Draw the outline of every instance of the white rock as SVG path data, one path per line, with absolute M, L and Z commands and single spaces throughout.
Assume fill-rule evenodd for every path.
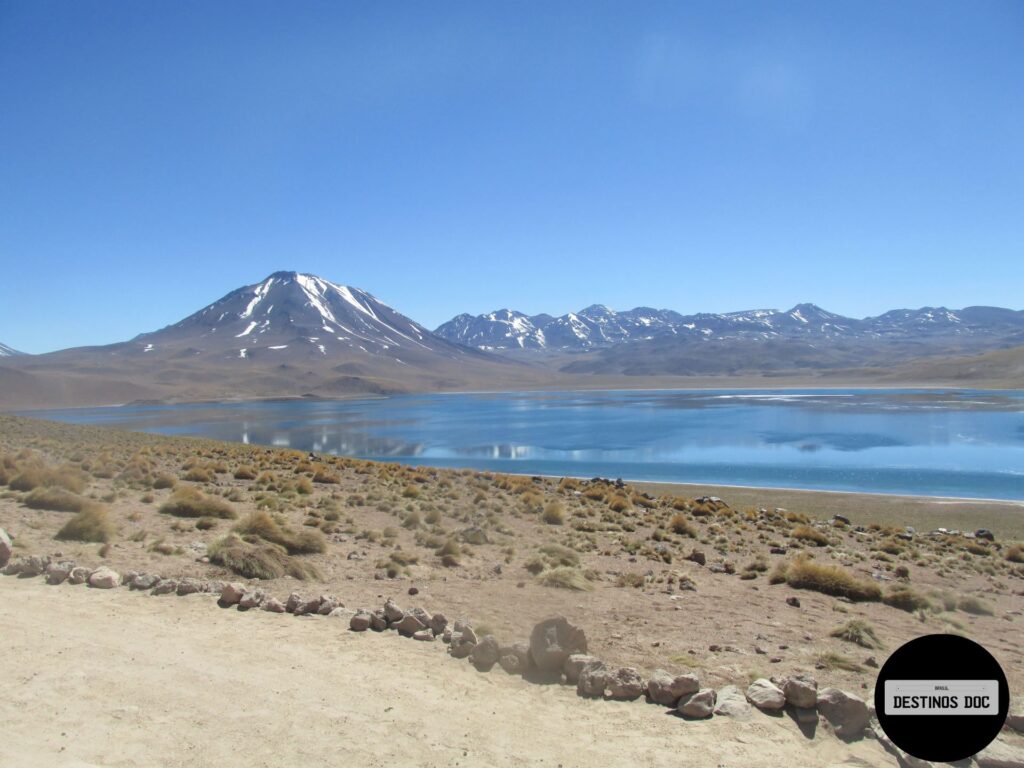
M 716 702 L 716 693 L 714 689 L 706 688 L 695 693 L 684 695 L 680 700 L 676 708 L 683 716 L 691 718 L 705 718 L 709 717 L 713 714 Z
M 648 695 L 652 702 L 666 706 L 675 707 L 682 696 L 696 692 L 700 689 L 698 677 L 693 674 L 674 676 L 663 670 L 657 669 L 652 674 L 647 683 Z
M 88 582 L 91 587 L 103 589 L 108 589 L 117 587 L 120 583 L 120 575 L 108 567 L 102 566 L 92 572 L 89 577 Z
M 783 691 L 768 679 L 762 678 L 754 681 L 748 688 L 746 692 L 746 698 L 753 705 L 763 711 L 776 711 L 784 708 L 786 701 Z

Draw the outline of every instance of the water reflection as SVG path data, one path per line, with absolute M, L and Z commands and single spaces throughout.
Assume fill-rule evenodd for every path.
M 341 455 L 544 474 L 605 475 L 630 478 L 1010 498 L 1024 498 L 1024 397 L 1020 391 L 992 392 L 893 390 L 802 390 L 742 392 L 723 391 L 565 392 L 417 396 L 345 401 L 297 401 L 110 408 L 41 412 L 40 416 L 169 434 L 192 435 Z

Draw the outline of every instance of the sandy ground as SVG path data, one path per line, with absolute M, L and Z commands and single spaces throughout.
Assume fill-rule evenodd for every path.
M 580 700 L 569 687 L 532 685 L 496 670 L 485 674 L 446 656 L 441 643 L 418 643 L 390 634 L 350 634 L 344 621 L 218 609 L 210 595 L 159 599 L 125 590 L 105 591 L 6 577 L 0 579 L 0 619 L 4 642 L 0 671 L 4 692 L 0 705 L 0 740 L 5 764 L 15 766 L 279 766 L 283 765 L 442 766 L 663 766 L 895 765 L 873 739 L 845 745 L 823 730 L 808 740 L 787 717 L 774 718 L 758 713 L 747 723 L 722 718 L 688 723 L 644 702 L 622 703 Z

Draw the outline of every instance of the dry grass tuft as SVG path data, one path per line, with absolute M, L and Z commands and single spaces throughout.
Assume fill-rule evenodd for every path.
M 281 524 L 265 511 L 255 511 L 234 526 L 234 531 L 242 536 L 244 540 L 254 543 L 258 539 L 282 546 L 290 555 L 313 554 L 326 552 L 326 538 L 317 530 L 303 530 L 295 533 Z
M 829 635 L 847 641 L 868 649 L 875 649 L 883 647 L 873 627 L 867 620 L 853 619 L 833 630 Z
M 543 572 L 537 578 L 538 583 L 543 586 L 567 589 L 577 591 L 590 591 L 593 587 L 580 569 L 569 566 L 560 566 Z
M 107 543 L 115 536 L 115 528 L 109 517 L 105 508 L 94 504 L 85 508 L 69 520 L 58 532 L 55 537 L 59 540 L 95 543 Z
M 90 500 L 61 488 L 51 487 L 36 487 L 24 499 L 24 504 L 30 508 L 64 512 L 80 512 L 87 507 L 96 504 Z
M 874 583 L 860 579 L 841 567 L 816 563 L 808 559 L 797 559 L 789 564 L 785 572 L 785 581 L 793 588 L 810 590 L 833 596 L 842 596 L 854 601 L 878 601 L 881 597 L 881 589 Z
M 230 534 L 210 544 L 207 553 L 212 562 L 227 568 L 240 576 L 264 580 L 279 578 L 288 575 L 300 580 L 318 579 L 320 575 L 315 567 L 289 556 L 283 547 L 270 543 L 254 544 L 247 542 L 235 534 Z
M 191 486 L 175 491 L 170 498 L 159 509 L 160 513 L 173 515 L 179 517 L 211 517 L 225 519 L 235 519 L 237 514 L 233 507 L 227 502 L 219 498 L 206 495 Z

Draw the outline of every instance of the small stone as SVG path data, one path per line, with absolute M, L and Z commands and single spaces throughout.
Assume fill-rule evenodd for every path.
M 415 616 L 408 612 L 399 622 L 390 625 L 401 634 L 405 636 L 410 637 L 414 634 L 426 628 L 426 626 Z
M 710 688 L 706 688 L 691 694 L 684 695 L 677 704 L 677 711 L 684 716 L 689 718 L 700 719 L 709 717 L 713 714 L 716 702 L 716 692 Z
M 285 603 L 285 610 L 289 613 L 294 613 L 295 609 L 304 601 L 299 594 L 293 592 L 290 594 Z
M 219 601 L 220 605 L 227 607 L 228 606 L 238 605 L 241 600 L 244 596 L 246 592 L 245 586 L 240 583 L 228 583 L 222 589 Z
M 21 559 L 18 574 L 23 577 L 34 577 L 43 574 L 50 561 L 49 557 L 45 557 L 35 555 Z
M 176 591 L 177 596 L 184 596 L 192 594 L 200 593 L 205 591 L 205 583 L 200 580 L 195 578 L 188 577 L 179 581 Z
M 603 697 L 607 684 L 608 671 L 604 663 L 598 660 L 594 660 L 581 668 L 577 682 L 577 692 L 580 696 L 589 697 Z
M 420 593 L 417 587 L 414 586 L 409 588 L 408 593 L 410 596 L 414 596 Z
M 387 627 L 387 621 L 382 609 L 377 609 L 371 612 L 371 621 L 370 626 L 371 630 L 378 632 L 384 631 Z
M 1024 734 L 1024 703 L 1017 705 L 1009 712 L 1005 723 L 1008 728 L 1019 733 Z
M 606 684 L 609 698 L 617 700 L 631 701 L 639 698 L 645 694 L 645 683 L 638 670 L 630 667 L 623 667 L 617 669 L 606 676 Z
M 869 716 L 867 706 L 863 700 L 854 695 L 836 688 L 827 688 L 818 692 L 817 701 L 817 706 L 822 715 L 832 724 L 837 735 L 844 738 L 855 738 L 860 736 L 868 722 Z
M 288 610 L 288 606 L 286 604 L 286 610 L 294 615 L 299 616 L 314 615 L 318 613 L 321 602 L 319 597 L 314 599 L 299 601 L 292 610 Z
M 979 768 L 1024 768 L 1024 748 L 1010 744 L 1001 739 L 996 739 L 984 749 L 975 756 Z
M 319 601 L 319 606 L 317 610 L 318 615 L 328 616 L 341 605 L 338 599 L 335 596 L 321 595 Z
M 801 676 L 795 676 L 787 679 L 781 687 L 788 703 L 798 708 L 814 708 L 817 703 L 817 682 L 812 678 Z
M 350 621 L 350 630 L 360 632 L 366 631 L 370 626 L 371 620 L 371 616 L 369 612 L 362 610 L 353 615 Z
M 262 590 L 257 589 L 245 592 L 238 602 L 239 610 L 250 610 L 261 606 L 266 596 Z
M 434 634 L 430 629 L 425 629 L 415 632 L 412 636 L 413 639 L 419 641 L 428 641 L 432 642 L 435 638 Z
M 566 659 L 574 653 L 585 653 L 587 649 L 586 637 L 583 630 L 573 625 L 560 615 L 540 621 L 533 629 L 530 638 L 530 652 L 533 664 L 544 675 L 556 675 L 561 671 Z
M 752 708 L 740 690 L 735 685 L 727 685 L 718 691 L 716 697 L 716 705 L 713 711 L 717 715 L 727 716 L 738 719 L 748 719 L 752 713 Z
M 261 605 L 262 610 L 273 613 L 285 613 L 287 609 L 286 605 L 274 597 L 269 597 L 264 599 Z
M 878 668 L 879 666 L 877 659 L 873 656 L 869 656 L 864 662 L 864 666 L 871 668 Z
M 799 724 L 808 725 L 814 725 L 818 723 L 819 719 L 819 715 L 815 707 L 794 707 L 793 711 L 794 717 Z
M 782 709 L 786 703 L 786 698 L 783 691 L 766 678 L 761 678 L 754 681 L 748 688 L 746 692 L 746 699 L 754 706 L 761 710 L 770 712 Z
M 340 606 L 333 609 L 330 613 L 326 614 L 327 618 L 336 619 L 344 618 L 349 616 L 353 613 L 345 608 Z
M 389 626 L 395 624 L 403 619 L 405 615 L 404 611 L 401 609 L 389 598 L 385 603 L 384 608 L 384 614 Z
M 3 567 L 7 565 L 13 553 L 13 545 L 9 534 L 2 528 L 0 528 L 0 567 Z
M 530 663 L 529 646 L 525 643 L 516 643 L 510 646 L 501 646 L 499 653 L 499 658 L 498 663 L 508 674 L 524 674 L 528 671 Z
M 648 696 L 652 702 L 669 707 L 675 707 L 682 696 L 697 692 L 700 688 L 697 676 L 693 674 L 674 676 L 663 670 L 657 669 L 652 674 L 647 683 Z
M 687 557 L 686 559 L 693 562 L 697 563 L 699 565 L 704 566 L 706 563 L 706 556 L 704 552 L 694 549 Z
M 791 596 L 786 599 L 786 604 L 796 608 L 800 608 L 801 604 L 799 598 L 795 597 L 796 596 Z
M 160 577 L 155 574 L 142 573 L 138 575 L 128 583 L 129 589 L 139 591 L 146 591 L 151 589 L 160 581 Z
M 69 561 L 55 563 L 50 563 L 46 569 L 46 580 L 49 585 L 58 585 L 67 580 L 75 565 Z
M 564 664 L 562 664 L 562 671 L 565 675 L 565 681 L 570 685 L 576 685 L 580 678 L 580 673 L 587 664 L 595 664 L 599 659 L 595 656 L 589 656 L 584 653 L 574 653 L 566 659 Z
M 90 574 L 88 583 L 92 587 L 100 589 L 109 589 L 114 588 L 120 585 L 120 575 L 108 567 L 103 566 L 96 569 Z
M 500 656 L 500 647 L 496 639 L 491 635 L 486 635 L 473 647 L 469 655 L 470 662 L 480 671 L 488 671 L 496 664 Z
M 429 624 L 428 625 L 435 635 L 441 635 L 445 632 L 448 622 L 446 617 L 441 613 L 436 613 L 431 616 Z

